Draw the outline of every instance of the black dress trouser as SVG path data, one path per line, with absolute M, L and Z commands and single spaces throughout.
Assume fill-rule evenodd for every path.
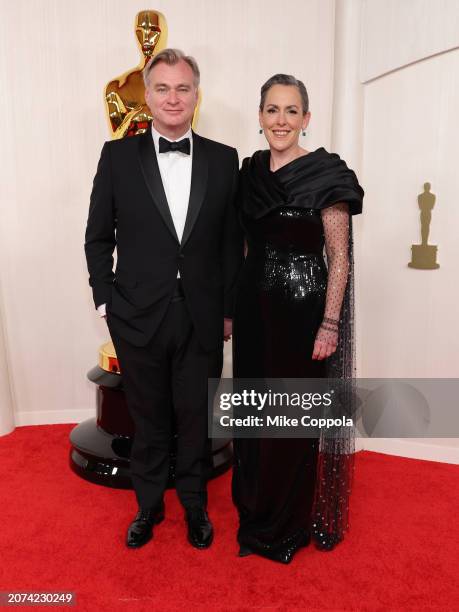
M 223 346 L 212 352 L 203 351 L 199 343 L 186 304 L 186 300 L 176 292 L 161 324 L 153 339 L 144 347 L 134 346 L 113 332 L 108 311 L 107 322 L 119 362 L 127 404 L 135 426 L 135 432 L 131 454 L 131 475 L 139 507 L 152 508 L 161 502 L 168 481 L 170 442 L 174 424 L 177 435 L 176 489 L 183 507 L 206 506 L 207 501 L 206 484 L 211 466 L 211 443 L 208 437 L 207 414 L 207 399 L 208 377 L 217 378 L 221 376 L 223 361 Z

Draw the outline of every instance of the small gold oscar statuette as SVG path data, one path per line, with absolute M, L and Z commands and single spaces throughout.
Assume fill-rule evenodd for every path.
M 141 61 L 137 67 L 111 80 L 106 87 L 105 94 L 106 110 L 113 139 L 117 139 L 138 134 L 144 133 L 148 127 L 148 122 L 152 120 L 150 111 L 145 101 L 145 86 L 143 80 L 142 72 L 151 57 L 166 47 L 167 35 L 167 24 L 165 18 L 160 12 L 150 10 L 137 13 L 135 24 L 135 32 L 142 55 Z
M 432 214 L 432 210 L 435 204 L 436 196 L 430 192 L 431 184 L 427 181 L 424 185 L 424 191 L 418 197 L 418 203 L 420 210 L 421 234 L 421 244 L 416 245 L 412 245 L 411 249 L 412 253 L 412 258 L 408 265 L 409 267 L 419 269 L 436 269 L 440 267 L 436 261 L 437 255 L 437 245 L 428 245 L 428 239 Z

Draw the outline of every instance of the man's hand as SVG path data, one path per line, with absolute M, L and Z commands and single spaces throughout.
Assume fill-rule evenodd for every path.
M 97 310 L 101 318 L 104 318 L 106 321 L 106 305 L 105 303 L 100 305 L 97 308 Z
M 225 342 L 231 339 L 232 331 L 232 319 L 226 318 L 224 318 L 224 340 Z

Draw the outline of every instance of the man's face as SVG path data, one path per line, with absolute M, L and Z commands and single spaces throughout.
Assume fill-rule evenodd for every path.
M 198 91 L 194 84 L 194 76 L 191 68 L 185 61 L 181 60 L 176 64 L 172 66 L 160 61 L 149 73 L 149 81 L 145 93 L 145 98 L 152 115 L 155 128 L 166 137 L 175 138 L 185 133 L 189 128 L 198 99 Z

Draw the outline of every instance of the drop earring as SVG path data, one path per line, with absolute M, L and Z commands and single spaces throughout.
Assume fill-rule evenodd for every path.
M 304 128 L 302 131 L 302 136 L 305 136 L 306 135 L 306 131 Z
M 259 130 L 259 134 L 262 134 L 263 133 L 263 129 L 261 127 Z

